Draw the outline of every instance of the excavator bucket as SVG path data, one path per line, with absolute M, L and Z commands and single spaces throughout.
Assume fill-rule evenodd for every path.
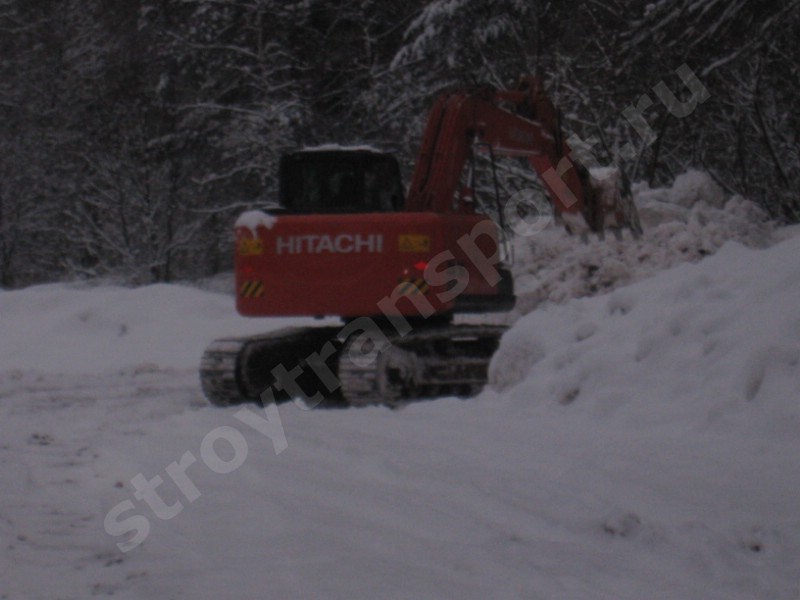
M 618 237 L 623 229 L 629 229 L 635 238 L 639 237 L 643 232 L 637 209 L 633 199 L 629 180 L 623 171 L 617 167 L 591 169 L 589 180 L 589 186 L 593 192 L 586 196 L 586 209 L 589 214 L 596 215 L 595 225 L 591 228 L 600 233 L 606 230 L 612 230 Z

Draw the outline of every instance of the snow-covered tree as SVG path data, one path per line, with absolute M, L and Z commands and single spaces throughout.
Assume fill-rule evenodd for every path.
M 622 160 L 630 176 L 659 185 L 691 166 L 709 171 L 721 185 L 756 199 L 775 217 L 795 221 L 800 217 L 800 128 L 794 97 L 800 84 L 796 39 L 800 36 L 800 0 L 609 0 L 602 2 L 531 0 L 291 0 L 0 0 L 0 279 L 5 287 L 78 274 L 120 273 L 140 281 L 197 275 L 228 266 L 230 225 L 239 210 L 271 201 L 276 193 L 277 159 L 285 149 L 328 141 L 371 143 L 397 153 L 408 170 L 412 164 L 431 101 L 438 90 L 451 85 L 512 85 L 521 72 L 538 73 L 561 110 L 564 127 L 591 164 Z

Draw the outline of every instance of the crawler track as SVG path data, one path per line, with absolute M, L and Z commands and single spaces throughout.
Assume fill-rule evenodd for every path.
M 348 340 L 341 352 L 338 369 L 343 396 L 350 405 L 359 406 L 374 404 L 397 406 L 417 400 L 448 395 L 471 396 L 476 394 L 486 385 L 488 366 L 505 328 L 500 326 L 464 325 L 424 329 L 391 340 L 391 345 L 383 350 L 374 360 L 363 360 L 357 337 Z
M 390 343 L 378 352 L 369 352 L 373 336 L 355 334 L 343 342 L 336 338 L 341 329 L 334 327 L 284 329 L 267 335 L 247 338 L 226 338 L 214 341 L 205 351 L 200 370 L 203 391 L 212 404 L 223 406 L 259 400 L 263 392 L 270 388 L 280 390 L 284 387 L 276 379 L 274 370 L 280 365 L 289 372 L 299 366 L 303 375 L 296 380 L 309 398 L 321 392 L 329 403 L 356 406 L 381 404 L 394 407 L 422 399 L 447 395 L 470 396 L 479 392 L 486 383 L 489 362 L 506 327 L 482 325 L 461 325 L 419 328 L 403 336 L 384 332 Z M 336 376 L 335 385 L 321 381 L 306 361 L 307 357 L 321 352 L 328 342 L 336 349 L 326 360 L 327 371 Z M 289 398 L 285 394 L 277 400 Z
M 289 370 L 302 363 L 307 356 L 322 349 L 326 342 L 335 339 L 339 328 L 333 327 L 284 328 L 266 335 L 242 338 L 225 338 L 214 341 L 206 348 L 201 362 L 200 375 L 202 387 L 205 395 L 212 404 L 223 406 L 258 401 L 264 391 L 276 382 L 272 372 L 275 367 L 282 365 Z

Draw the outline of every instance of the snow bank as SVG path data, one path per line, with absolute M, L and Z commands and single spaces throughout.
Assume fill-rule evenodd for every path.
M 97 373 L 105 370 L 155 364 L 167 368 L 197 368 L 204 348 L 215 337 L 254 334 L 287 322 L 280 319 L 247 319 L 236 315 L 233 297 L 175 285 L 154 285 L 133 289 L 118 287 L 80 287 L 61 284 L 51 284 L 14 291 L 0 291 L 0 371 L 14 369 L 58 373 Z
M 659 271 L 688 261 L 694 262 L 714 253 L 727 241 L 732 240 L 754 248 L 763 248 L 776 241 L 774 224 L 768 222 L 764 213 L 753 203 L 739 196 L 727 198 L 717 184 L 705 172 L 691 171 L 678 177 L 671 188 L 651 189 L 639 183 L 632 189 L 644 228 L 644 235 L 638 240 L 631 239 L 627 232 L 621 241 L 609 234 L 603 241 L 592 235 L 584 244 L 555 225 L 531 236 L 515 238 L 514 245 L 516 264 L 514 270 L 518 299 L 517 314 L 527 314 L 544 303 L 562 303 L 569 299 L 604 293 L 652 275 Z
M 583 299 L 539 310 L 521 319 L 504 338 L 491 366 L 492 385 L 524 403 L 574 405 L 579 410 L 606 416 L 619 412 L 633 424 L 654 426 L 678 421 L 700 428 L 737 426 L 743 433 L 757 429 L 765 434 L 794 440 L 800 430 L 800 289 L 800 237 L 794 237 L 766 251 L 754 251 L 732 242 L 714 256 L 696 264 L 686 264 L 600 298 Z

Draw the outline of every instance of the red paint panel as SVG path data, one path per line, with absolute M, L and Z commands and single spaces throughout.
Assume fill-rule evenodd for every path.
M 457 241 L 485 217 L 423 213 L 371 213 L 344 215 L 297 215 L 279 216 L 271 229 L 259 225 L 256 232 L 241 227 L 236 230 L 237 244 L 236 264 L 237 290 L 247 281 L 263 281 L 263 293 L 257 297 L 237 296 L 237 309 L 245 316 L 339 316 L 348 317 L 380 315 L 379 302 L 392 295 L 402 277 L 421 275 L 415 265 L 426 263 L 447 248 L 453 249 Z M 449 312 L 453 302 L 444 304 L 438 300 L 437 288 L 431 288 L 426 297 L 437 312 Z M 494 287 L 481 285 L 480 276 L 471 277 L 468 293 L 495 293 Z M 417 315 L 417 309 L 408 300 L 400 300 L 395 304 L 402 315 Z

